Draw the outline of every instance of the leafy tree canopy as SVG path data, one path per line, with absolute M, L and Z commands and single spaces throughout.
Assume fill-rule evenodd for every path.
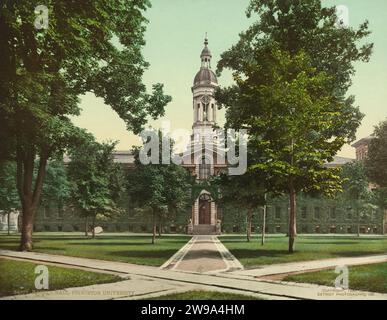
M 387 188 L 387 119 L 376 126 L 373 134 L 373 138 L 370 143 L 368 149 L 368 154 L 365 162 L 367 174 L 370 180 L 378 185 L 383 188 Z

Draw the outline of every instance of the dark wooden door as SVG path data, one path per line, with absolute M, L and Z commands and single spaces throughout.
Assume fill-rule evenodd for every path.
M 208 201 L 200 201 L 199 210 L 199 224 L 210 224 L 211 222 L 211 211 L 210 202 Z

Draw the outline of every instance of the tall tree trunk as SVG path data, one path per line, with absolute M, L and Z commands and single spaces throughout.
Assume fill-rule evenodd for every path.
M 289 238 L 289 246 L 288 251 L 289 253 L 293 253 L 295 249 L 295 245 L 296 227 L 296 194 L 292 179 L 291 178 L 289 185 L 289 203 L 290 207 L 289 218 L 289 232 L 288 230 Z
M 247 242 L 250 242 L 251 238 L 252 219 L 253 210 L 249 206 L 247 213 L 247 225 L 246 232 Z
M 7 216 L 7 231 L 8 229 L 7 234 L 10 235 L 10 211 L 8 211 Z
M 39 157 L 39 162 L 36 179 L 33 187 L 33 180 L 34 164 L 36 155 L 35 150 L 32 146 L 25 150 L 19 145 L 17 145 L 16 155 L 17 161 L 17 172 L 16 181 L 18 193 L 22 204 L 22 226 L 20 244 L 20 251 L 31 251 L 33 247 L 33 242 L 32 238 L 34 221 L 37 208 L 39 204 L 42 190 L 48 156 L 47 152 L 41 150 Z
M 154 211 L 153 214 L 153 219 L 152 234 L 152 244 L 156 243 L 155 242 L 156 234 L 156 215 Z
M 158 234 L 160 238 L 162 234 L 162 219 L 160 216 L 159 221 L 159 223 Z
M 262 223 L 262 227 L 261 242 L 262 247 L 265 243 L 266 224 L 267 209 L 267 205 L 265 204 L 263 207 L 263 212 Z M 266 200 L 266 196 L 265 194 L 265 198 Z
M 88 237 L 88 217 L 86 214 L 85 218 L 84 227 L 84 232 L 86 237 Z
M 21 237 L 20 248 L 21 251 L 32 251 L 33 247 L 33 240 L 32 236 L 33 232 L 34 217 L 36 209 L 31 206 L 23 208 L 22 225 Z

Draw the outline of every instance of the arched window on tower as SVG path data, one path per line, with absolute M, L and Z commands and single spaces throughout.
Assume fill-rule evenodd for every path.
M 208 110 L 209 112 L 208 107 L 210 105 L 206 104 L 203 104 L 203 121 L 208 121 Z
M 204 155 L 202 158 L 201 164 L 200 162 L 199 167 L 199 178 L 202 180 L 204 180 L 208 178 L 211 174 L 211 163 L 210 165 Z

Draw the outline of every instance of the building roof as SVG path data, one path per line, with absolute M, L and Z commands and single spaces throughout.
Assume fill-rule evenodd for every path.
M 348 163 L 355 161 L 355 159 L 351 158 L 336 156 L 335 155 L 333 161 L 330 162 L 325 164 L 326 167 L 340 167 Z
M 207 68 L 201 68 L 194 78 L 194 85 L 202 84 L 215 83 L 217 84 L 218 83 L 217 78 L 215 74 L 211 69 Z
M 208 40 L 207 35 L 204 42 L 204 46 L 205 46 L 201 53 L 201 58 L 205 57 L 206 56 L 212 57 L 211 51 L 209 50 L 208 45 Z
M 373 136 L 371 135 L 369 136 L 368 136 L 357 141 L 353 144 L 352 143 L 352 147 L 356 148 L 363 145 L 368 145 L 369 143 L 373 138 Z
M 133 153 L 130 151 L 126 151 L 114 150 L 113 153 L 114 161 L 115 163 L 119 163 L 125 165 L 133 165 L 135 160 L 134 157 Z M 64 163 L 67 164 L 71 161 L 70 157 L 67 155 L 65 155 L 63 159 Z

